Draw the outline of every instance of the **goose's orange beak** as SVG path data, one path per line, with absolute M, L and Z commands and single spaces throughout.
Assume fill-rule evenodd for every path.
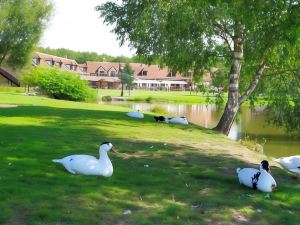
M 118 152 L 116 148 L 113 146 L 111 149 L 111 150 L 113 153 L 117 153 Z

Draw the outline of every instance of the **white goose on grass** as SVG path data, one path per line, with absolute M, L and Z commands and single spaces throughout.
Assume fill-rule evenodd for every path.
M 188 125 L 189 123 L 186 117 L 182 116 L 184 117 L 172 117 L 168 118 L 163 116 L 154 116 L 154 118 L 156 121 L 157 122 L 172 123 L 181 124 Z
M 275 159 L 273 160 L 277 162 L 283 167 L 291 172 L 296 173 L 299 175 L 300 175 L 300 155 L 294 155 L 296 156 L 283 157 Z
M 137 111 L 129 112 L 126 114 L 130 117 L 139 118 L 144 118 L 143 112 L 142 114 L 138 109 Z
M 73 174 L 94 175 L 109 177 L 112 176 L 113 172 L 113 167 L 111 162 L 108 156 L 108 151 L 112 150 L 112 152 L 116 152 L 111 142 L 104 142 L 100 145 L 99 152 L 100 156 L 98 160 L 95 156 L 85 155 L 72 155 L 65 157 L 61 159 L 55 159 L 51 161 L 58 163 L 59 163 L 63 165 L 67 171 Z
M 260 168 L 259 170 L 254 168 L 242 168 L 244 169 L 237 168 L 236 172 L 237 172 L 240 184 L 242 184 L 248 187 L 255 189 L 257 189 L 263 192 L 270 192 L 274 191 L 277 187 L 276 181 L 274 179 L 270 173 L 270 170 L 268 161 L 264 160 L 261 163 Z

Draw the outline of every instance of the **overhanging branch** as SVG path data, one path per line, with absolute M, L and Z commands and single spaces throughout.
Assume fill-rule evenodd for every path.
M 255 89 L 258 83 L 262 76 L 263 72 L 266 67 L 266 66 L 263 61 L 259 66 L 256 72 L 256 74 L 253 79 L 247 90 L 245 92 L 239 99 L 239 105 L 241 106 L 248 98 L 253 92 Z

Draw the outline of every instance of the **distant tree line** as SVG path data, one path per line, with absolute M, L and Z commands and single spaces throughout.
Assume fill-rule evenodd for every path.
M 89 52 L 85 51 L 85 52 L 76 51 L 64 48 L 53 49 L 48 47 L 47 48 L 39 47 L 38 46 L 37 51 L 44 53 L 67 58 L 76 60 L 76 62 L 82 64 L 86 62 L 86 61 L 111 62 L 135 63 L 143 63 L 147 64 L 147 59 L 141 56 L 125 57 L 127 56 L 113 56 L 105 54 L 99 54 L 95 52 Z

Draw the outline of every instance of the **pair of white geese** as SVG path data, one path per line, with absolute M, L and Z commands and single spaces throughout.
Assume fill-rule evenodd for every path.
M 172 117 L 168 118 L 163 116 L 154 116 L 154 120 L 155 118 L 156 122 L 171 123 L 173 123 L 187 125 L 189 124 L 187 119 L 185 118 L 187 117 Z M 143 112 L 142 114 L 138 109 L 137 111 L 129 112 L 128 111 L 127 116 L 135 118 L 144 118 Z
M 112 143 L 108 142 L 104 142 L 100 145 L 99 152 L 100 156 L 98 160 L 95 156 L 85 155 L 72 155 L 65 157 L 61 159 L 54 159 L 53 162 L 59 163 L 63 165 L 67 171 L 73 174 L 96 175 L 108 177 L 112 176 L 113 172 L 113 167 L 111 162 L 108 156 L 108 152 L 111 150 L 113 152 L 117 152 Z M 244 169 L 237 168 L 237 171 L 239 182 L 244 185 L 265 192 L 270 192 L 276 189 L 277 185 L 274 179 L 270 173 L 269 163 L 265 160 L 261 161 L 260 170 L 253 168 L 242 168 Z M 293 157 L 288 157 L 276 159 L 275 160 L 290 171 L 300 174 L 300 156 L 291 156 Z

